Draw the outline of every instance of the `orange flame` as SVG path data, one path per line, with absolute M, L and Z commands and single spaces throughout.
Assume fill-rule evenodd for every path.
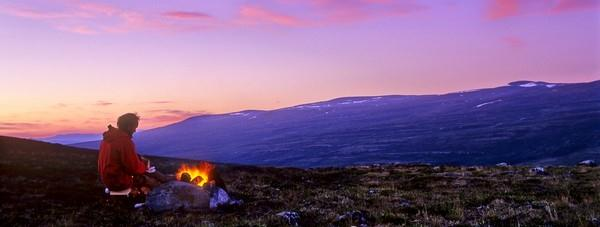
M 198 182 L 196 182 L 198 186 L 202 186 L 210 180 L 209 177 L 211 172 L 214 168 L 215 166 L 207 162 L 202 162 L 195 166 L 189 166 L 186 164 L 182 164 L 180 168 L 178 170 L 176 175 L 177 179 L 177 180 L 181 180 L 182 175 L 183 173 L 187 173 L 189 174 L 191 178 L 190 180 L 194 180 L 198 176 L 202 177 L 202 181 Z

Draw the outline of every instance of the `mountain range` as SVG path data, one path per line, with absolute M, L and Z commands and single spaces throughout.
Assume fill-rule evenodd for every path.
M 100 133 L 96 134 L 95 134 L 94 134 L 72 133 L 74 134 L 61 134 L 53 136 L 41 138 L 36 138 L 35 140 L 52 143 L 56 143 L 66 145 L 70 144 L 86 142 L 91 141 L 97 141 L 101 139 L 102 139 L 102 135 Z
M 511 164 L 573 164 L 584 159 L 600 159 L 600 80 L 586 83 L 554 83 L 527 81 L 516 81 L 504 86 L 436 95 L 402 95 L 355 97 L 347 97 L 267 111 L 259 110 L 249 110 L 233 113 L 197 116 L 169 125 L 136 133 L 134 139 L 139 152 L 150 155 L 208 160 L 220 162 L 261 165 L 305 167 L 338 166 L 367 163 L 417 163 L 475 165 L 487 165 L 503 162 Z M 99 141 L 72 144 L 78 147 L 98 149 Z

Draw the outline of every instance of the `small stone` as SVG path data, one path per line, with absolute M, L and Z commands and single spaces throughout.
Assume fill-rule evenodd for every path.
M 368 194 L 372 195 L 378 192 L 374 189 L 369 189 L 368 192 Z

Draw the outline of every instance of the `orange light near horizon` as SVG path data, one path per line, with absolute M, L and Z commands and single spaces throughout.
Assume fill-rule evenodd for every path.
M 211 172 L 215 167 L 214 165 L 207 162 L 202 162 L 195 166 L 189 166 L 186 164 L 182 164 L 180 168 L 178 170 L 176 174 L 176 176 L 177 180 L 181 180 L 182 174 L 185 173 L 189 174 L 191 178 L 190 180 L 193 181 L 197 176 L 202 177 L 202 180 L 200 182 L 196 182 L 197 186 L 202 186 L 210 180 L 209 177 Z

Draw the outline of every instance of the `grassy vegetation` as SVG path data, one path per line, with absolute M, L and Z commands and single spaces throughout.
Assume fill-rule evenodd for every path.
M 548 167 L 545 175 L 530 173 L 527 167 L 473 167 L 409 165 L 379 165 L 338 168 L 301 169 L 219 165 L 219 170 L 233 196 L 244 200 L 243 205 L 202 212 L 171 212 L 156 214 L 143 209 L 135 210 L 107 201 L 96 173 L 96 152 L 4 137 L 0 137 L 0 223 L 7 226 L 34 225 L 66 226 L 75 225 L 140 225 L 215 226 L 242 225 L 253 226 L 257 225 L 278 226 L 288 223 L 276 214 L 282 211 L 296 211 L 300 216 L 299 224 L 303 226 L 316 226 L 331 225 L 344 226 L 364 224 L 389 226 L 406 225 L 558 225 L 575 226 L 600 225 L 600 167 Z M 161 172 L 174 173 L 181 163 L 194 161 L 160 158 L 151 158 Z

